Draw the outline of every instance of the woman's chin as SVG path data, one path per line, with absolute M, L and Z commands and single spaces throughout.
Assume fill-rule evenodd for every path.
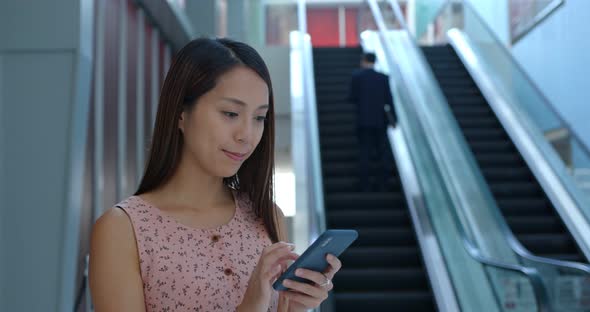
M 238 171 L 238 170 L 233 169 L 235 170 L 227 170 L 220 175 L 221 176 L 224 178 L 230 178 L 236 175 Z

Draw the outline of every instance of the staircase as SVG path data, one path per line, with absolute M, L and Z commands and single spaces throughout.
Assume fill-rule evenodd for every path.
M 509 226 L 519 241 L 533 254 L 550 258 L 582 262 L 586 261 L 549 200 L 485 99 L 453 49 L 448 46 L 424 47 L 423 50 L 470 148 L 473 153 L 497 203 Z
M 387 191 L 361 193 L 357 175 L 359 148 L 357 137 L 354 106 L 346 100 L 351 74 L 359 65 L 361 50 L 357 48 L 315 48 L 313 52 L 324 187 L 326 216 L 328 228 L 335 229 L 352 228 L 359 232 L 359 238 L 340 258 L 344 266 L 334 279 L 335 288 L 331 296 L 334 300 L 334 311 L 340 312 L 355 311 L 436 311 L 435 304 L 405 201 L 397 171 L 387 182 Z M 390 165 L 394 166 L 393 158 L 389 149 Z

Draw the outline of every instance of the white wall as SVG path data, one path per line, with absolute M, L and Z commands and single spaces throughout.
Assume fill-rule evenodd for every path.
M 590 125 L 588 118 L 590 111 L 590 28 L 590 1 L 568 0 L 561 7 L 514 45 L 512 50 L 515 57 L 565 119 L 580 136 L 587 146 L 590 146 Z
M 291 132 L 290 113 L 291 109 L 290 80 L 290 47 L 278 46 L 255 46 L 255 49 L 259 52 L 266 63 L 269 69 L 273 85 L 276 123 L 276 131 L 275 149 L 277 153 L 285 153 L 290 156 Z
M 494 31 L 496 35 L 504 44 L 508 46 L 510 42 L 509 21 L 509 17 L 508 0 L 465 0 L 469 2 L 476 11 L 490 27 Z

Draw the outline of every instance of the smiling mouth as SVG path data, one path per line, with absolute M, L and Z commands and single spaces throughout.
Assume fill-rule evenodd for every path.
M 242 154 L 238 153 L 234 153 L 224 150 L 223 151 L 226 155 L 227 156 L 231 159 L 236 161 L 240 161 L 244 160 L 247 153 Z

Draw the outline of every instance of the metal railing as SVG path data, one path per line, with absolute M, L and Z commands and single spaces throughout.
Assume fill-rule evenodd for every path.
M 425 168 L 422 181 L 427 188 L 438 186 L 433 181 L 441 181 L 439 187 L 447 187 L 447 194 L 438 190 L 431 193 L 429 206 L 432 210 L 432 204 L 442 205 L 448 209 L 446 216 L 455 227 L 454 231 L 462 240 L 463 252 L 467 251 L 472 260 L 477 261 L 485 270 L 471 264 L 462 274 L 474 273 L 484 277 L 487 283 L 470 284 L 473 280 L 461 280 L 455 274 L 461 274 L 452 261 L 448 261 L 449 269 L 454 279 L 457 295 L 463 309 L 469 310 L 481 305 L 481 297 L 485 298 L 488 304 L 494 304 L 496 310 L 501 310 L 508 304 L 531 308 L 540 311 L 549 311 L 550 307 L 546 290 L 537 270 L 520 264 L 517 257 L 504 240 L 501 232 L 495 224 L 477 223 L 477 228 L 468 227 L 482 214 L 474 214 L 467 209 L 476 202 L 486 202 L 477 188 L 469 189 L 468 183 L 474 179 L 465 163 L 464 148 L 453 134 L 458 132 L 457 126 L 453 122 L 447 104 L 433 76 L 429 72 L 427 64 L 418 47 L 405 28 L 393 31 L 386 28 L 377 1 L 369 1 L 379 29 L 383 48 L 390 66 L 392 88 L 397 97 L 396 106 L 400 119 L 407 118 L 401 127 L 408 127 L 408 134 L 413 134 L 427 142 L 427 149 L 419 150 L 419 139 L 410 144 L 412 155 L 418 166 Z M 512 281 L 519 286 L 524 286 L 524 295 L 518 298 L 507 298 L 506 281 Z M 397 3 L 389 2 L 400 25 L 404 26 L 405 22 Z M 448 247 L 452 245 L 439 228 L 438 233 L 442 243 L 448 241 Z M 462 252 L 455 249 L 455 255 L 447 253 L 447 257 L 457 257 Z M 463 257 L 462 261 L 470 262 Z M 439 210 L 444 208 L 438 205 Z M 469 297 L 479 298 L 475 300 Z
M 561 197 L 568 201 L 570 211 L 577 211 L 573 204 L 584 205 L 584 200 L 569 178 L 563 175 L 567 171 L 565 166 L 554 161 L 559 158 L 547 142 L 542 139 L 542 134 L 534 137 L 535 132 L 540 133 L 526 118 L 521 102 L 534 101 L 535 109 L 551 107 L 547 100 L 506 50 L 493 35 L 491 30 L 467 3 L 463 4 L 449 1 L 448 7 L 440 11 L 443 15 L 448 15 L 444 21 L 438 15 L 433 23 L 441 31 L 457 27 L 463 28 L 465 32 L 478 37 L 477 47 L 471 48 L 468 39 L 456 29 L 449 31 L 448 37 L 476 82 L 498 115 L 507 114 L 511 117 L 520 117 L 518 121 L 508 125 L 499 115 L 506 128 L 529 127 L 521 130 L 520 136 L 528 137 L 528 145 L 519 147 L 524 156 L 535 149 L 543 151 L 536 156 L 545 156 L 549 161 L 544 159 L 528 160 L 530 167 L 549 162 L 544 169 L 553 168 L 553 175 L 545 178 L 554 184 L 556 180 L 562 181 L 562 185 L 549 190 L 554 193 L 561 186 Z M 490 217 L 496 223 L 495 228 L 517 256 L 518 263 L 537 270 L 540 274 L 545 289 L 549 290 L 547 308 L 559 311 L 580 311 L 588 308 L 583 290 L 590 286 L 589 267 L 585 264 L 562 261 L 535 256 L 529 253 L 512 234 L 500 212 L 465 142 L 458 142 L 466 155 L 467 170 L 473 173 L 471 180 L 474 185 L 473 190 L 479 193 L 479 210 L 487 210 Z M 425 59 L 413 38 L 412 43 L 418 62 L 425 64 Z M 582 249 L 586 249 L 584 240 L 579 239 L 583 230 L 573 231 L 574 236 L 578 235 L 578 242 L 582 241 Z M 585 220 L 580 212 L 584 206 L 578 206 L 577 223 Z M 550 109 L 541 109 L 554 120 L 560 120 L 558 115 L 547 113 Z M 481 58 L 502 60 L 486 64 L 486 60 Z M 426 67 L 426 75 L 434 79 L 432 72 Z M 464 205 L 457 205 L 464 210 L 470 208 Z M 489 65 L 486 69 L 492 74 L 483 71 L 485 65 Z M 466 227 L 473 226 L 471 222 L 467 222 Z M 457 18 L 458 11 L 464 14 Z M 569 289 L 564 285 L 573 285 Z M 440 35 L 437 43 L 441 43 Z M 506 107 L 507 103 L 514 107 Z M 564 220 L 568 222 L 568 214 Z M 403 18 L 400 13 L 397 18 Z M 505 73 L 512 73 L 508 77 Z M 392 6 L 398 5 L 392 2 Z

